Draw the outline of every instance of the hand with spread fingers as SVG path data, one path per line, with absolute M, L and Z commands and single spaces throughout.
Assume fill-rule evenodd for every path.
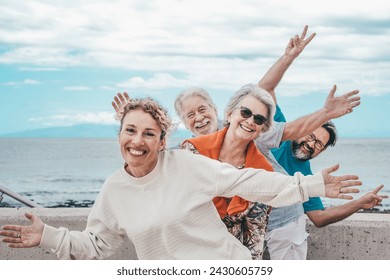
M 360 208 L 363 209 L 368 209 L 372 208 L 376 206 L 380 206 L 383 199 L 388 198 L 388 196 L 386 195 L 378 195 L 378 192 L 385 186 L 382 184 L 370 192 L 367 193 L 358 199 L 357 200 L 356 202 L 360 204 Z
M 116 97 L 115 95 L 113 102 L 112 100 L 112 106 L 114 109 L 116 113 L 115 119 L 120 120 L 122 116 L 124 109 L 125 105 L 131 100 L 127 92 L 122 93 L 124 94 L 118 93 Z
M 25 215 L 28 219 L 32 221 L 32 224 L 27 226 L 15 225 L 5 225 L 0 229 L 0 235 L 5 237 L 0 240 L 5 243 L 9 243 L 8 246 L 14 248 L 29 248 L 37 246 L 40 244 L 44 228 L 44 224 L 41 219 L 37 216 L 30 213 L 25 213 Z
M 285 55 L 286 55 L 294 59 L 300 55 L 300 54 L 309 43 L 315 37 L 316 33 L 311 34 L 307 39 L 305 39 L 308 28 L 308 25 L 305 25 L 303 32 L 302 32 L 301 36 L 296 35 L 292 38 L 290 38 L 289 42 L 285 50 Z
M 323 107 L 329 119 L 333 119 L 338 118 L 347 114 L 352 113 L 354 108 L 360 105 L 360 96 L 358 96 L 359 90 L 353 90 L 335 98 L 335 93 L 337 88 L 335 84 L 330 91 L 325 102 L 324 107 Z
M 340 168 L 338 164 L 323 170 L 322 169 L 322 173 L 325 185 L 325 196 L 329 198 L 335 198 L 346 199 L 350 200 L 354 198 L 347 194 L 352 193 L 358 193 L 359 189 L 352 187 L 362 185 L 362 182 L 360 181 L 358 176 L 354 175 L 350 175 L 334 176 L 330 175 L 331 173 L 336 171 Z

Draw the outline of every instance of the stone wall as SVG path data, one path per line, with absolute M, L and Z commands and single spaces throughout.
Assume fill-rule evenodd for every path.
M 310 234 L 309 241 L 308 259 L 320 260 L 325 259 L 329 259 L 336 260 L 340 259 L 381 260 L 390 260 L 390 214 L 368 214 L 358 213 L 345 220 L 323 228 L 317 228 L 308 222 L 308 230 Z M 18 209 L 12 208 L 0 208 L 0 226 L 7 224 L 28 224 L 29 222 L 24 216 L 24 212 L 29 211 L 34 213 L 41 217 L 44 222 L 50 225 L 57 227 L 63 226 L 73 230 L 80 230 L 84 229 L 90 208 L 45 208 L 41 209 L 23 208 Z M 19 249 L 12 249 L 7 247 L 6 244 L 0 242 L 0 259 L 5 260 L 40 260 L 57 259 L 54 254 L 41 248 Z M 110 258 L 119 260 L 126 259 L 136 259 L 134 248 L 131 243 L 127 241 L 121 248 L 119 252 L 114 255 Z

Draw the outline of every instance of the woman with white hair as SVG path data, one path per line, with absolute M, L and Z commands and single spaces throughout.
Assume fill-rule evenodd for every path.
M 270 94 L 263 89 L 254 84 L 249 84 L 244 86 L 233 95 L 225 110 L 224 128 L 214 133 L 204 136 L 188 139 L 183 143 L 182 148 L 191 150 L 192 152 L 201 154 L 217 160 L 231 164 L 238 169 L 249 168 L 257 168 L 269 171 L 273 171 L 272 165 L 257 148 L 254 141 L 262 133 L 268 131 L 271 126 L 275 110 L 275 104 Z M 253 259 L 262 259 L 264 241 L 268 219 L 268 215 L 271 209 L 269 206 L 255 202 L 250 202 L 240 197 L 236 196 L 232 198 L 220 197 L 213 198 L 213 201 L 217 209 L 229 232 L 242 242 L 251 252 Z

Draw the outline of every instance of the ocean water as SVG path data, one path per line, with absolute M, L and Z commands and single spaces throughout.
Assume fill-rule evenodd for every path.
M 122 161 L 117 140 L 113 139 L 87 139 L 83 138 L 75 139 L 65 138 L 61 139 L 43 138 L 0 138 L 0 185 L 19 193 L 39 204 L 46 207 L 87 207 L 92 205 L 105 179 L 122 165 Z M 385 184 L 385 189 L 381 192 L 390 195 L 390 139 L 340 139 L 335 148 L 331 147 L 312 162 L 313 173 L 336 163 L 340 163 L 340 169 L 334 174 L 354 174 L 359 175 L 364 184 L 361 188 L 361 194 L 354 195 L 357 197 L 364 193 L 381 184 Z M 16 207 L 23 205 L 4 195 L 3 204 Z M 345 200 L 333 199 L 323 199 L 326 206 L 343 204 Z M 378 211 L 390 210 L 390 203 L 388 199 L 383 201 L 383 206 L 377 208 Z M 180 141 L 174 139 L 170 143 L 171 147 Z
M 71 139 L 33 138 L 29 139 L 23 138 L 0 138 L 0 184 L 11 190 L 26 196 L 33 201 L 46 207 L 63 205 L 67 202 L 73 205 L 82 202 L 88 203 L 95 200 L 105 178 L 121 166 L 122 162 L 117 139 Z M 2 201 L 14 205 L 15 201 L 6 196 Z
M 360 193 L 353 195 L 356 198 L 382 184 L 385 186 L 380 193 L 390 195 L 390 138 L 373 139 L 373 138 L 357 139 L 339 139 L 335 147 L 330 147 L 316 158 L 311 161 L 311 163 L 313 173 L 318 172 L 324 168 L 329 167 L 335 164 L 340 164 L 340 168 L 334 175 L 349 174 L 358 175 L 363 184 L 360 188 Z M 328 206 L 333 205 L 337 205 L 347 202 L 344 200 L 323 198 L 324 205 Z M 390 210 L 390 199 L 384 199 L 382 207 L 378 207 L 378 210 Z

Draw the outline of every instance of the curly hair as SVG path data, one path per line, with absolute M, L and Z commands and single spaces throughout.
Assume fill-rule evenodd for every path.
M 124 109 L 122 116 L 120 120 L 120 128 L 119 132 L 122 131 L 124 117 L 131 111 L 136 110 L 142 110 L 146 113 L 149 113 L 152 117 L 157 123 L 160 127 L 162 132 L 160 138 L 160 140 L 164 139 L 171 128 L 172 124 L 171 119 L 169 118 L 167 110 L 160 105 L 154 100 L 151 98 L 146 98 L 142 99 L 133 99 L 127 103 Z

